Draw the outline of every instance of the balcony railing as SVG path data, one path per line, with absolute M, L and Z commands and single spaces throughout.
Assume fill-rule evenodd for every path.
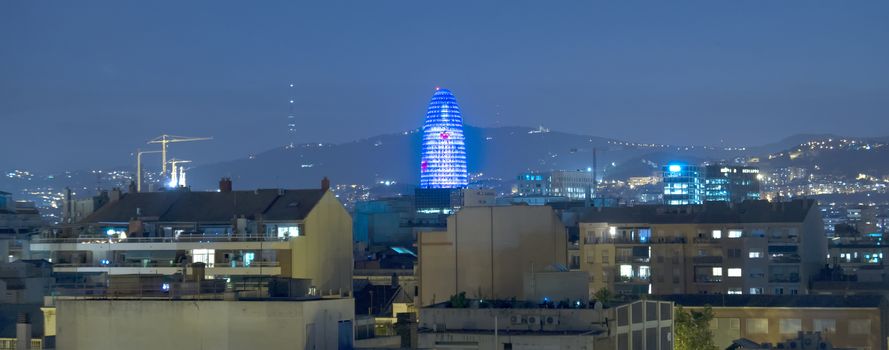
M 130 237 L 126 238 L 98 237 L 59 238 L 47 237 L 41 237 L 32 239 L 32 244 L 49 243 L 66 243 L 89 244 L 139 243 L 188 243 L 221 242 L 280 242 L 289 241 L 289 237 L 286 238 L 274 236 L 254 235 L 182 235 L 178 237 Z
M 182 264 L 171 264 L 165 261 L 161 263 L 152 261 L 148 263 L 130 262 L 112 262 L 108 264 L 94 263 L 54 263 L 53 268 L 68 268 L 73 267 L 78 268 L 82 267 L 87 268 L 113 268 L 117 267 L 132 268 L 163 268 L 174 267 L 181 268 Z M 249 266 L 245 266 L 244 264 L 239 262 L 233 266 L 230 262 L 215 262 L 213 267 L 206 267 L 209 268 L 248 268 L 271 267 L 279 267 L 281 262 L 275 261 L 252 261 Z

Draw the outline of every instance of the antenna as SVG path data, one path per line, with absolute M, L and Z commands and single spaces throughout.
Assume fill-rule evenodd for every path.
M 290 89 L 289 90 L 290 99 L 289 97 L 288 122 L 288 134 L 290 137 L 290 147 L 293 148 L 294 146 L 293 140 L 295 139 L 296 128 L 295 111 L 294 109 L 295 105 L 295 98 L 294 87 L 295 85 L 291 82 L 289 85 Z

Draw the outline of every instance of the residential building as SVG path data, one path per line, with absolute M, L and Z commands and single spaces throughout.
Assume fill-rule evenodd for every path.
M 782 344 L 793 338 L 798 338 L 800 332 L 820 332 L 821 339 L 840 349 L 886 349 L 889 326 L 887 319 L 888 312 L 886 299 L 880 296 L 850 295 L 810 295 L 788 296 L 760 295 L 672 295 L 659 297 L 658 299 L 670 301 L 688 310 L 699 310 L 707 306 L 711 306 L 714 317 L 710 325 L 716 346 L 721 349 L 729 347 L 734 340 L 744 338 L 756 343 Z
M 327 188 L 326 178 L 321 189 L 232 191 L 230 182 L 222 181 L 219 192 L 193 192 L 185 190 L 162 192 L 125 193 L 111 196 L 109 203 L 76 224 L 66 226 L 60 234 L 38 238 L 31 247 L 35 255 L 53 262 L 56 275 L 65 283 L 84 283 L 85 279 L 101 280 L 102 275 L 152 274 L 169 275 L 188 272 L 190 263 L 205 262 L 207 275 L 227 278 L 233 283 L 264 277 L 280 276 L 292 278 L 310 279 L 314 287 L 326 294 L 348 294 L 351 290 L 352 244 L 352 220 L 343 206 Z
M 29 246 L 32 236 L 37 235 L 44 224 L 39 212 L 33 202 L 15 201 L 11 193 L 0 191 L 0 240 L 8 240 L 4 254 L 0 256 L 0 260 L 11 262 L 18 259 L 29 259 L 30 250 Z
M 660 301 L 639 301 L 603 310 L 599 304 L 590 306 L 587 302 L 558 306 L 547 303 L 495 300 L 469 300 L 467 307 L 458 307 L 446 302 L 419 309 L 418 349 L 460 348 L 465 349 L 616 349 L 620 350 L 641 349 L 659 350 L 673 349 L 672 303 Z
M 590 294 L 603 288 L 619 294 L 677 294 L 696 293 L 719 294 L 808 294 L 810 279 L 819 273 L 827 253 L 827 243 L 816 201 L 804 199 L 786 202 L 747 201 L 734 205 L 718 202 L 691 206 L 647 205 L 631 207 L 606 207 L 588 211 L 580 219 L 580 269 L 590 274 Z
M 0 258 L 0 349 L 14 349 L 19 339 L 31 344 L 31 348 L 35 347 L 40 348 L 43 343 L 44 324 L 41 309 L 45 295 L 49 295 L 53 284 L 52 269 L 50 264 L 43 260 L 17 260 L 11 263 Z M 12 239 L 0 239 L 0 256 L 7 256 Z
M 493 207 L 466 207 L 447 218 L 447 231 L 422 232 L 418 237 L 419 262 L 417 272 L 420 283 L 420 296 L 418 305 L 430 305 L 445 300 L 460 292 L 466 292 L 468 297 L 489 299 L 496 298 L 506 299 L 523 296 L 523 277 L 526 272 L 533 272 L 554 264 L 565 266 L 567 262 L 567 237 L 565 227 L 551 207 L 543 206 L 497 206 Z
M 53 297 L 54 308 L 47 308 L 47 323 L 55 324 L 55 343 L 58 349 L 93 349 L 97 350 L 138 349 L 281 349 L 288 348 L 311 349 L 352 349 L 354 340 L 354 301 L 350 298 L 333 298 L 313 296 L 302 289 L 298 295 L 250 294 L 243 290 L 220 293 L 172 293 L 178 288 L 173 285 L 168 293 L 151 296 L 144 290 L 142 295 L 135 294 L 68 297 L 64 295 Z M 204 280 L 199 285 L 203 292 L 212 281 Z
M 705 196 L 704 187 L 704 170 L 695 165 L 673 163 L 668 165 L 663 168 L 663 184 L 664 188 L 663 197 L 664 203 L 668 205 L 681 205 L 702 204 Z
M 711 201 L 739 203 L 745 200 L 760 200 L 760 178 L 759 169 L 755 167 L 745 166 L 737 166 L 717 165 L 707 165 L 704 169 L 705 174 L 704 185 L 704 196 L 706 201 Z

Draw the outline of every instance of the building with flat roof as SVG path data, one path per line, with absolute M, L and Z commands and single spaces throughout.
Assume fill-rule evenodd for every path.
M 530 302 L 494 300 L 469 300 L 468 305 L 457 307 L 448 303 L 441 303 L 423 308 L 419 310 L 418 349 L 458 348 L 465 349 L 617 349 L 621 350 L 640 349 L 660 350 L 673 349 L 672 303 L 661 301 L 638 301 L 606 309 L 586 303 L 558 306 Z
M 619 294 L 673 294 L 696 293 L 719 294 L 808 294 L 810 279 L 818 274 L 825 261 L 827 246 L 820 213 L 814 200 L 795 200 L 791 202 L 746 201 L 739 204 L 715 203 L 688 206 L 648 205 L 629 207 L 605 207 L 585 212 L 579 220 L 580 240 L 580 269 L 589 273 L 591 293 L 603 288 Z
M 567 234 L 564 226 L 552 208 L 544 206 L 497 206 L 493 207 L 467 207 L 448 217 L 446 231 L 422 232 L 417 239 L 419 261 L 417 271 L 420 286 L 419 305 L 429 305 L 443 301 L 460 292 L 466 292 L 470 298 L 519 298 L 523 296 L 523 279 L 526 272 L 537 271 L 554 264 L 565 266 L 567 262 Z
M 536 198 L 557 197 L 562 197 L 569 200 L 581 200 L 594 197 L 596 184 L 593 172 L 581 170 L 553 170 L 555 171 L 523 173 L 517 176 L 515 185 L 513 191 L 515 196 L 522 197 L 532 197 Z
M 219 192 L 199 192 L 183 191 L 128 193 L 112 196 L 109 203 L 79 222 L 68 226 L 59 234 L 35 239 L 31 247 L 34 255 L 54 262 L 54 271 L 62 283 L 83 283 L 89 276 L 137 274 L 171 275 L 186 272 L 190 264 L 200 262 L 206 264 L 206 275 L 226 278 L 235 282 L 258 278 L 278 276 L 311 280 L 314 287 L 327 294 L 351 292 L 352 240 L 352 224 L 350 216 L 343 206 L 327 188 L 294 190 L 268 189 L 249 191 L 231 191 L 231 186 L 222 186 Z
M 851 349 L 887 349 L 887 328 L 887 302 L 884 297 L 859 295 L 847 296 L 813 295 L 781 296 L 773 295 L 707 295 L 693 294 L 659 296 L 658 299 L 672 302 L 687 309 L 699 310 L 709 305 L 712 309 L 714 317 L 710 326 L 717 348 L 727 348 L 735 340 L 743 338 L 759 343 L 779 344 L 798 337 L 800 332 L 820 332 L 821 338 L 832 344 L 834 348 Z
M 192 299 L 144 298 L 74 298 L 56 298 L 54 307 L 55 341 L 57 349 L 93 349 L 97 350 L 140 349 L 351 349 L 353 345 L 354 301 L 350 298 L 245 298 L 237 299 L 196 297 Z
M 44 223 L 37 208 L 33 202 L 15 201 L 11 193 L 0 191 L 0 240 L 8 240 L 4 253 L 0 258 L 4 261 L 13 261 L 19 259 L 30 259 L 30 250 L 29 245 L 32 237 L 38 234 Z
M 707 165 L 704 169 L 705 174 L 704 185 L 704 195 L 706 201 L 711 201 L 739 203 L 745 200 L 760 200 L 760 190 L 759 169 L 755 167 L 743 166 L 717 165 Z
M 684 164 L 675 163 L 664 166 L 663 171 L 663 183 L 664 189 L 663 196 L 664 204 L 671 205 L 687 205 L 702 204 L 705 196 L 704 187 L 704 171 L 699 166 Z

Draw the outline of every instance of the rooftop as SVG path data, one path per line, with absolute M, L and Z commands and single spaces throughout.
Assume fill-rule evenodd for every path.
M 656 296 L 657 300 L 672 301 L 677 305 L 697 307 L 701 306 L 724 307 L 773 307 L 796 308 L 876 308 L 881 306 L 885 300 L 883 296 L 877 295 L 850 295 L 846 296 L 836 295 L 736 295 L 714 294 L 682 294 L 678 295 L 668 295 Z
M 109 203 L 84 219 L 80 223 L 127 222 L 138 214 L 145 220 L 167 222 L 230 222 L 233 218 L 242 216 L 248 218 L 262 217 L 265 221 L 303 220 L 326 192 L 320 189 L 283 190 L 275 189 L 261 189 L 252 191 L 210 192 L 198 192 L 184 191 L 129 193 L 123 194 L 119 200 Z
M 674 206 L 670 205 L 641 205 L 629 207 L 610 207 L 590 208 L 581 213 L 580 222 L 639 223 L 664 224 L 707 223 L 765 223 L 788 222 L 803 222 L 811 210 L 818 203 L 812 199 L 801 199 L 788 202 L 748 201 L 732 205 L 720 202 L 714 202 L 701 205 Z

